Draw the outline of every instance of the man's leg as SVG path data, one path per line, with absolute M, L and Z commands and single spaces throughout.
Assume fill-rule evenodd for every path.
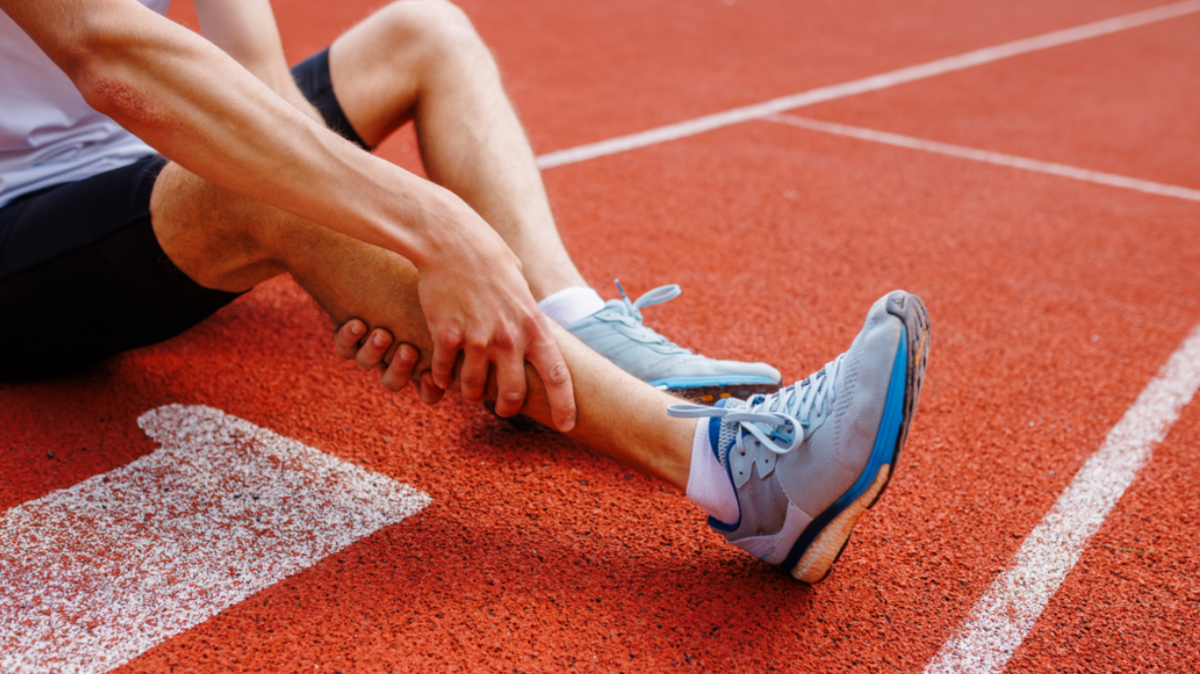
M 674 485 L 711 515 L 709 524 L 733 544 L 809 583 L 827 576 L 861 515 L 876 502 L 892 476 L 912 419 L 923 379 L 928 348 L 928 317 L 919 299 L 897 290 L 876 302 L 852 347 L 812 377 L 769 396 L 724 400 L 716 407 L 674 404 L 676 399 L 631 377 L 560 329 L 554 333 L 575 385 L 578 423 L 569 435 L 617 460 Z M 154 190 L 150 208 L 155 232 L 164 250 L 184 273 L 207 287 L 237 292 L 286 269 L 338 322 L 357 316 L 428 355 L 432 345 L 417 295 L 418 272 L 407 260 L 205 183 L 175 165 L 167 165 Z M 549 405 L 537 373 L 527 365 L 528 393 L 522 412 L 546 424 L 551 421 Z M 430 365 L 426 355 L 412 370 L 417 376 Z M 487 382 L 488 396 L 495 400 L 495 381 Z
M 928 325 L 920 300 L 899 291 L 877 301 L 852 348 L 814 376 L 774 395 L 725 401 L 725 406 L 672 408 L 673 399 L 633 379 L 561 331 L 555 334 L 574 380 L 579 422 L 570 435 L 610 456 L 687 491 L 689 497 L 713 516 L 709 523 L 735 545 L 812 583 L 824 577 L 844 546 L 858 517 L 875 502 L 893 473 L 892 466 L 905 439 L 923 377 Z M 428 354 L 431 343 L 416 296 L 416 272 L 406 260 L 212 187 L 174 166 L 168 166 L 155 192 L 152 210 L 157 237 L 180 268 L 204 286 L 237 292 L 283 270 L 289 271 L 338 322 L 357 315 Z M 493 169 L 465 180 L 458 188 L 465 191 L 505 173 L 504 153 L 478 140 L 467 143 L 464 161 L 476 160 Z M 530 389 L 523 412 L 544 422 L 550 421 L 544 390 L 534 371 L 527 368 Z M 442 130 L 459 139 L 480 133 L 481 127 L 469 125 Z M 530 196 L 521 183 L 499 180 L 490 187 Z M 368 124 L 355 129 L 371 143 L 378 142 Z M 537 172 L 522 134 L 518 137 L 534 177 Z M 390 6 L 383 15 L 402 14 L 414 5 Z M 420 124 L 423 94 L 416 95 L 414 114 Z M 444 5 L 421 3 L 436 14 L 448 11 Z M 529 232 L 528 221 L 516 217 L 516 230 Z M 520 132 L 495 79 L 495 84 L 515 129 Z M 408 369 L 418 372 L 429 365 L 427 359 Z M 554 230 L 546 208 L 542 222 Z M 535 196 L 545 202 L 539 179 Z M 697 422 L 670 414 L 703 417 Z
M 644 325 L 639 308 L 669 300 L 679 294 L 678 287 L 665 286 L 648 293 L 636 303 L 606 302 L 585 282 L 562 245 L 530 144 L 502 87 L 499 71 L 491 55 L 463 12 L 444 0 L 409 0 L 389 5 L 340 37 L 329 50 L 328 68 L 338 111 L 368 147 L 377 145 L 402 124 L 414 120 L 425 167 L 432 178 L 459 195 L 496 229 L 521 261 L 526 280 L 544 312 L 578 338 L 638 378 L 694 399 L 712 400 L 720 396 L 770 392 L 779 387 L 780 373 L 767 364 L 712 360 L 675 345 Z
M 617 460 L 684 490 L 690 499 L 712 515 L 709 524 L 733 544 L 809 583 L 826 577 L 861 515 L 876 502 L 894 473 L 894 465 L 907 436 L 923 380 L 928 347 L 928 318 L 919 299 L 897 290 L 876 302 L 852 347 L 812 377 L 769 396 L 724 400 L 716 407 L 686 405 L 628 375 L 560 329 L 554 334 L 573 378 L 579 421 L 569 435 Z M 165 167 L 150 201 L 153 224 L 163 248 L 184 273 L 210 288 L 237 292 L 286 269 L 339 323 L 356 315 L 428 355 L 432 344 L 417 297 L 417 271 L 407 260 L 205 183 L 174 164 Z M 536 372 L 527 366 L 528 394 L 522 412 L 546 424 L 551 421 L 548 401 Z M 415 368 L 417 375 L 430 364 L 426 355 Z M 495 398 L 495 381 L 488 381 L 488 396 Z
M 424 164 L 431 179 L 459 195 L 495 228 L 521 261 L 534 298 L 540 300 L 567 287 L 588 286 L 562 245 L 530 144 L 503 89 L 495 61 L 463 12 L 443 0 L 418 0 L 391 4 L 338 38 L 330 48 L 329 61 L 335 94 L 350 123 L 368 146 L 375 147 L 406 122 L 414 120 Z
M 418 374 L 428 369 L 432 343 L 417 295 L 418 274 L 414 266 L 403 257 L 334 232 L 274 208 L 207 183 L 177 165 L 171 163 L 163 169 L 155 185 L 150 208 L 154 231 L 164 251 L 185 274 L 205 287 L 238 293 L 280 273 L 289 272 L 339 324 L 355 316 L 394 335 L 397 343 L 412 344 L 421 355 L 413 370 Z M 555 329 L 557 339 L 573 379 L 579 420 L 570 436 L 628 465 L 683 489 L 687 484 L 695 421 L 667 417 L 667 407 L 678 400 L 629 376 L 560 329 Z M 549 405 L 537 372 L 527 365 L 529 387 L 523 413 L 552 427 Z M 494 378 L 488 382 L 488 396 L 494 400 L 496 390 Z

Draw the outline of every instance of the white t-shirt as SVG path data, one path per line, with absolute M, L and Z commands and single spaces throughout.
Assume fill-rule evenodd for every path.
M 61 183 L 74 181 L 129 164 L 142 157 L 156 153 L 153 149 L 110 119 L 90 107 L 69 79 L 4 12 L 0 10 L 0 207 L 23 194 Z M 140 0 L 144 5 L 164 15 L 170 0 Z

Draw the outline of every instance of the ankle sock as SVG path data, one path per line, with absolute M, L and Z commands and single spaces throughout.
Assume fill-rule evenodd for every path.
M 709 437 L 709 424 L 713 421 L 707 417 L 698 420 L 693 442 L 690 473 L 686 491 L 686 497 L 708 514 L 719 521 L 729 524 L 737 522 L 740 515 L 736 492 L 727 472 L 714 455 Z
M 599 311 L 604 308 L 605 303 L 595 290 L 589 287 L 570 287 L 552 294 L 538 303 L 540 309 L 548 316 L 561 326 L 565 326 Z

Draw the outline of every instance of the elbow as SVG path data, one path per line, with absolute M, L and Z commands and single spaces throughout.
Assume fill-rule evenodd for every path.
M 89 106 L 127 128 L 140 126 L 139 122 L 144 122 L 149 115 L 148 99 L 134 80 L 123 76 L 119 69 L 114 70 L 101 63 L 91 64 L 81 69 L 77 78 L 73 78 L 78 89 Z
M 136 43 L 132 35 L 109 22 L 89 21 L 89 25 L 80 35 L 73 50 L 62 66 L 89 106 L 127 127 L 135 126 L 149 115 L 148 99 L 142 92 L 136 66 Z
M 112 117 L 112 105 L 110 101 L 113 78 L 113 74 L 104 64 L 102 59 L 88 53 L 79 57 L 78 61 L 67 73 L 89 106 L 106 115 Z

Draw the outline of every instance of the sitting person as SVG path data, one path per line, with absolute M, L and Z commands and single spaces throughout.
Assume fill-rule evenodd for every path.
M 677 288 L 605 303 L 584 281 L 561 244 L 529 144 L 505 95 L 491 55 L 462 12 L 442 1 L 415 0 L 392 3 L 337 39 L 331 47 L 288 71 L 268 0 L 195 0 L 205 39 L 163 18 L 165 0 L 0 0 L 0 311 L 0 377 L 35 377 L 73 368 L 181 333 L 264 280 L 287 272 L 342 326 L 334 337 L 338 353 L 380 370 L 387 389 L 414 383 L 425 403 L 435 403 L 451 388 L 473 403 L 490 400 L 499 416 L 525 414 L 684 491 L 731 542 L 811 583 L 826 576 L 859 516 L 882 493 L 907 435 L 924 375 L 929 321 L 919 298 L 897 291 L 878 300 L 851 349 L 808 379 L 778 391 L 780 374 L 768 365 L 706 359 L 680 348 L 643 325 L 639 309 L 674 297 Z M 408 120 L 415 123 L 429 182 L 368 152 Z M 663 389 L 699 396 L 736 392 L 712 408 L 683 404 Z M 27 325 L 60 325 L 67 316 L 73 328 L 31 341 Z

